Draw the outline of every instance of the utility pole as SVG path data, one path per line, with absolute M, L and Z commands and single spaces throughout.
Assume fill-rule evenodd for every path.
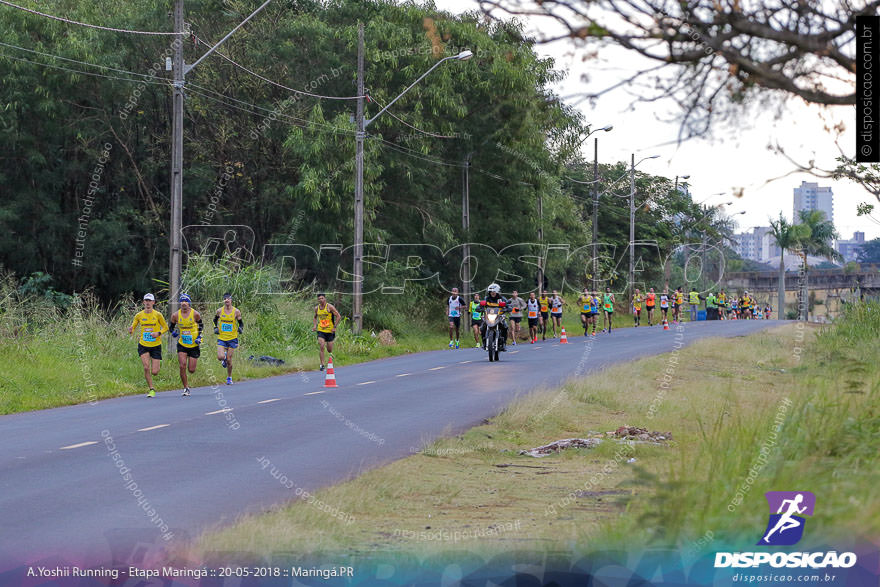
M 358 22 L 358 59 L 356 119 L 357 123 L 356 140 L 356 172 L 354 214 L 354 253 L 353 316 L 354 334 L 360 334 L 363 326 L 362 303 L 362 264 L 364 229 L 363 224 L 364 207 L 363 196 L 363 176 L 365 131 L 364 110 L 364 23 Z
M 538 292 L 542 292 L 544 289 L 544 274 L 543 257 L 544 250 L 543 245 L 544 241 L 543 226 L 543 215 L 542 196 L 539 188 L 536 185 L 537 195 L 537 204 L 539 215 L 538 237 L 541 248 L 538 263 Z
M 592 226 L 592 241 L 593 291 L 598 291 L 598 273 L 599 269 L 598 254 L 598 211 L 599 199 L 598 176 L 598 137 L 594 138 L 594 184 L 593 203 Z
M 181 35 L 176 35 L 173 59 L 173 94 L 172 105 L 173 111 L 171 179 L 171 223 L 170 246 L 170 289 L 169 293 L 171 313 L 177 312 L 180 290 L 181 268 L 182 193 L 183 185 L 183 125 L 184 103 L 184 68 L 183 43 Z M 184 29 L 184 7 L 183 0 L 175 0 L 173 17 L 175 33 L 182 33 Z
M 182 268 L 182 241 L 183 137 L 184 93 L 185 75 L 210 55 L 223 43 L 245 24 L 268 5 L 273 0 L 267 0 L 192 64 L 188 65 L 184 62 L 183 47 L 183 35 L 186 31 L 183 0 L 175 0 L 173 19 L 175 36 L 174 53 L 172 62 L 173 72 L 173 105 L 171 180 L 171 223 L 169 281 L 170 308 L 172 313 L 177 312 Z
M 463 259 L 462 264 L 464 271 L 464 277 L 462 287 L 462 293 L 466 303 L 469 301 L 471 276 L 470 268 L 469 231 L 469 166 L 471 157 L 473 152 L 467 154 L 464 160 L 463 173 L 462 212 L 462 222 L 463 234 L 465 241 L 463 244 Z
M 629 256 L 629 296 L 632 296 L 634 280 L 634 229 L 635 209 L 634 205 L 635 187 L 635 169 L 634 152 L 631 159 L 631 171 L 630 212 L 630 228 L 629 243 L 630 247 Z

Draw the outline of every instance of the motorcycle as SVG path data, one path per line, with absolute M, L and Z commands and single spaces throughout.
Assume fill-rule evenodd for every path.
M 501 326 L 503 319 L 504 308 L 505 304 L 501 301 L 501 306 L 486 306 L 483 300 L 482 305 L 484 306 L 483 321 L 485 326 L 484 343 L 484 347 L 488 352 L 490 362 L 499 361 L 499 350 L 501 343 Z

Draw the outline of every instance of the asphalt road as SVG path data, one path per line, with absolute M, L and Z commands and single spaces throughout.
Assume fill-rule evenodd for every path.
M 349 366 L 336 365 L 337 389 L 323 389 L 323 373 L 308 372 L 224 385 L 194 389 L 190 398 L 182 398 L 177 391 L 160 393 L 153 399 L 140 396 L 0 417 L 0 573 L 33 563 L 62 560 L 77 564 L 102 564 L 139 559 L 138 551 L 164 545 L 168 549 L 216 524 L 228 524 L 244 513 L 259 512 L 309 491 L 354 477 L 362 471 L 407 456 L 440 435 L 466 429 L 495 414 L 519 394 L 556 385 L 576 375 L 593 372 L 611 364 L 671 351 L 677 340 L 689 345 L 700 338 L 742 336 L 779 323 L 775 321 L 686 322 L 681 333 L 656 326 L 617 330 L 586 345 L 583 336 L 572 336 L 567 346 L 554 341 L 510 347 L 498 363 L 489 363 L 485 352 L 472 348 L 428 352 Z M 202 359 L 199 370 L 211 366 L 219 378 L 222 369 L 211 359 Z M 163 369 L 177 368 L 166 361 Z M 162 532 L 174 535 L 164 541 Z

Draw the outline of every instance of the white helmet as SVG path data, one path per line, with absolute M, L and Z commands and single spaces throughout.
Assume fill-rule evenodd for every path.
M 487 291 L 489 293 L 500 293 L 501 289 L 499 285 L 495 283 L 492 283 L 492 284 L 488 286 Z

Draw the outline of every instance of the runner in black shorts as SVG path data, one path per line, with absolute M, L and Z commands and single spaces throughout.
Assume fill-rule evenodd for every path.
M 529 338 L 532 345 L 537 341 L 537 335 L 539 324 L 539 303 L 534 292 L 530 292 L 526 305 L 529 331 Z

